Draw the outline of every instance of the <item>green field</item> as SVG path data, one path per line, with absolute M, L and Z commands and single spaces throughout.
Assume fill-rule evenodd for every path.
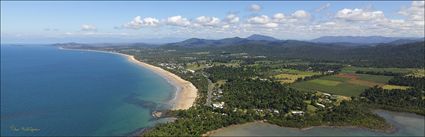
M 305 71 L 301 71 L 292 69 L 277 69 L 272 72 L 273 74 L 273 76 L 272 77 L 276 79 L 278 81 L 282 83 L 292 83 L 299 78 L 303 78 L 309 76 L 317 75 L 321 73 Z
M 346 96 L 357 96 L 361 93 L 368 88 L 376 85 L 380 86 L 384 86 L 388 80 L 392 78 L 391 76 L 368 75 L 366 74 L 357 74 L 344 73 L 336 75 L 327 76 L 312 80 L 293 83 L 291 87 L 304 91 L 317 91 Z
M 367 86 L 361 86 L 347 83 L 343 82 L 335 86 L 330 86 L 314 83 L 316 82 L 312 82 L 313 80 L 309 81 L 307 81 L 295 83 L 290 86 L 292 87 L 302 91 L 319 91 L 334 94 L 348 96 L 358 96 L 364 90 L 368 88 Z M 339 81 L 334 81 L 337 82 Z
M 348 67 L 344 67 L 341 72 L 344 73 L 355 73 L 355 71 L 374 71 L 381 72 L 385 71 L 397 73 L 411 73 L 416 70 L 418 70 L 419 69 L 409 68 L 379 68 L 363 67 L 355 67 L 352 66 Z
M 385 85 L 381 87 L 384 89 L 390 89 L 388 90 L 395 89 L 400 89 L 404 90 L 409 88 L 411 87 L 405 86 L 391 85 Z
M 327 86 L 336 86 L 342 83 L 343 82 L 330 80 L 318 79 L 314 79 L 316 80 L 311 80 L 311 82 L 317 84 Z
M 360 74 L 356 74 L 360 80 L 364 80 L 369 81 L 380 83 L 387 83 L 391 78 L 392 80 L 393 76 L 388 76 L 376 75 Z
M 425 77 L 425 69 L 416 69 L 418 70 L 414 70 L 410 75 L 409 73 L 410 76 L 421 77 Z

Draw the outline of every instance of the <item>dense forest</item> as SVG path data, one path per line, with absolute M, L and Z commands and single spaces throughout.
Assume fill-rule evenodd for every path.
M 377 75 L 392 76 L 402 76 L 406 74 L 392 72 L 390 71 L 357 71 L 354 73 L 360 74 L 364 74 Z
M 349 64 L 359 66 L 386 67 L 424 67 L 424 42 L 418 42 L 399 45 L 383 44 L 376 46 L 371 46 L 349 47 L 343 45 L 327 44 L 321 44 L 298 41 L 282 41 L 284 42 L 264 43 L 240 43 L 230 46 L 211 46 L 189 47 L 170 46 L 168 45 L 160 47 L 164 49 L 183 50 L 204 51 L 208 51 L 218 53 L 224 52 L 233 53 L 247 53 L 256 56 L 266 56 L 270 58 L 293 59 L 293 58 L 309 60 L 317 62 L 320 61 L 330 61 Z
M 425 89 L 425 77 L 406 76 L 405 76 L 399 76 L 395 77 L 388 82 L 389 84 L 405 86 L 410 86 L 415 88 L 415 89 L 424 91 Z
M 221 79 L 222 80 L 228 80 L 243 79 L 247 78 L 254 77 L 256 73 L 256 71 L 254 68 L 250 67 L 240 68 L 242 67 L 230 67 L 222 66 L 218 66 L 216 67 L 212 67 L 205 70 L 208 74 L 210 74 L 209 78 L 214 82 Z
M 303 101 L 306 95 L 301 92 L 289 88 L 284 86 L 277 82 L 262 81 L 258 79 L 253 80 L 249 79 L 243 80 L 244 79 L 232 80 L 226 83 L 223 87 L 224 94 L 223 100 L 229 108 L 248 109 L 267 109 L 276 110 L 287 113 L 291 110 L 306 110 L 306 105 Z
M 308 114 L 303 116 L 285 117 L 273 117 L 268 120 L 268 122 L 281 126 L 296 127 L 300 128 L 314 126 L 321 126 L 325 125 L 330 126 L 355 126 L 369 128 L 377 130 L 385 130 L 391 127 L 386 123 L 384 119 L 373 113 L 366 106 L 361 103 L 358 103 L 358 101 L 354 101 L 352 102 L 343 102 L 338 106 L 332 109 L 325 110 L 314 114 Z
M 425 115 L 425 94 L 424 90 L 411 88 L 411 89 L 404 90 L 396 89 L 389 90 L 380 88 L 375 86 L 375 87 L 365 90 L 360 96 L 365 98 L 366 101 L 372 105 L 375 105 L 376 107 L 386 109 L 398 111 L 413 112 L 421 115 Z

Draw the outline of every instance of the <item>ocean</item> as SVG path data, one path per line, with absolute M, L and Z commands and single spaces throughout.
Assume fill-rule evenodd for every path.
M 126 57 L 114 54 L 87 51 L 65 50 L 50 46 L 44 45 L 1 45 L 1 136 L 28 135 L 59 136 L 120 135 L 128 135 L 138 130 L 152 126 L 159 122 L 151 117 L 151 111 L 169 107 L 168 102 L 173 97 L 175 88 L 159 75 L 128 61 Z

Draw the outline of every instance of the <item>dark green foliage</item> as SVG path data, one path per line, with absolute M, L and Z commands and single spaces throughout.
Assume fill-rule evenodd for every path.
M 222 80 L 228 80 L 241 79 L 253 77 L 255 76 L 255 69 L 250 67 L 230 67 L 222 66 L 218 66 L 216 67 L 212 67 L 205 70 L 205 72 L 209 73 L 210 74 L 209 78 L 214 82 L 221 79 Z
M 296 64 L 284 65 L 281 67 L 289 69 L 294 69 L 304 71 L 324 72 L 328 71 L 339 72 L 342 68 L 344 66 L 340 65 L 335 65 L 325 64 L 314 63 L 306 65 L 302 64 Z
M 303 93 L 290 88 L 284 86 L 276 82 L 263 81 L 256 79 L 254 80 L 248 79 L 246 80 L 235 80 L 227 82 L 223 87 L 224 93 L 223 101 L 225 102 L 227 107 L 233 108 L 244 109 L 275 109 L 281 112 L 285 112 L 286 114 L 290 110 L 306 110 L 306 105 L 303 101 L 305 97 Z
M 397 73 L 388 71 L 356 71 L 355 73 L 359 74 L 363 74 L 376 75 L 392 76 L 400 76 L 405 75 L 401 73 Z
M 425 115 L 425 99 L 423 98 L 425 94 L 423 90 L 413 89 L 402 90 L 398 89 L 387 90 L 379 87 L 374 87 L 364 91 L 360 96 L 365 98 L 368 103 L 376 106 L 380 108 L 388 109 L 392 110 L 401 111 L 413 112 L 418 114 Z
M 313 126 L 353 126 L 364 127 L 379 130 L 385 130 L 391 127 L 386 123 L 384 119 L 373 113 L 364 105 L 360 103 L 356 102 L 348 102 L 344 101 L 338 106 L 332 109 L 330 109 L 313 114 L 307 114 L 303 116 L 282 117 L 278 117 L 272 118 L 268 120 L 270 123 L 279 125 L 280 126 L 294 127 L 301 128 Z
M 404 86 L 410 86 L 418 89 L 425 90 L 425 77 L 421 77 L 407 76 L 398 76 L 391 79 L 390 79 L 388 83 L 390 84 Z

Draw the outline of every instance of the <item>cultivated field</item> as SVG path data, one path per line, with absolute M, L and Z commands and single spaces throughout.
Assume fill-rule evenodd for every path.
M 382 86 L 386 85 L 386 82 L 392 78 L 391 76 L 387 76 L 371 75 L 363 74 L 343 73 L 331 76 L 327 76 L 312 80 L 300 82 L 292 84 L 291 86 L 297 89 L 305 91 L 319 91 L 334 94 L 348 96 L 357 96 L 361 93 L 366 89 L 375 85 Z
M 291 83 L 295 82 L 298 78 L 303 78 L 309 76 L 318 75 L 321 73 L 315 72 L 306 71 L 302 71 L 291 69 L 277 69 L 272 71 L 273 75 L 272 77 L 278 81 L 282 83 Z
M 342 69 L 341 73 L 337 74 L 338 75 L 327 76 L 312 80 L 293 83 L 291 86 L 297 89 L 305 91 L 318 91 L 340 95 L 351 96 L 357 96 L 363 92 L 366 88 L 372 87 L 376 85 L 381 87 L 385 89 L 405 89 L 410 88 L 405 86 L 388 85 L 387 83 L 393 76 L 374 75 L 364 74 L 356 74 L 355 71 L 366 71 L 385 72 L 383 71 L 398 73 L 402 73 L 407 75 L 411 75 L 421 77 L 425 76 L 425 71 L 422 69 L 398 68 L 376 68 L 354 67 L 346 67 Z

